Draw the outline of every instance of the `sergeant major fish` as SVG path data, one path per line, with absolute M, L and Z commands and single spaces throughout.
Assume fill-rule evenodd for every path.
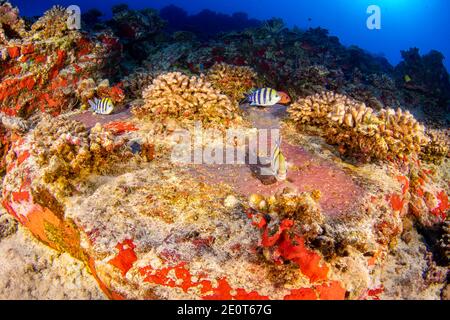
M 287 164 L 286 159 L 281 151 L 281 138 L 279 138 L 275 143 L 274 149 L 273 149 L 271 157 L 271 168 L 273 176 L 279 181 L 283 181 L 286 180 L 287 176 Z
M 282 98 L 278 93 L 277 91 L 271 88 L 263 88 L 254 91 L 248 95 L 244 101 L 245 102 L 249 102 L 251 106 L 260 106 L 264 107 L 273 106 L 278 103 L 279 103 Z
M 95 98 L 94 101 L 90 100 L 89 99 L 89 103 L 94 113 L 100 114 L 103 115 L 108 115 L 112 113 L 114 109 L 113 101 L 109 98 L 104 98 L 100 100 L 100 99 Z

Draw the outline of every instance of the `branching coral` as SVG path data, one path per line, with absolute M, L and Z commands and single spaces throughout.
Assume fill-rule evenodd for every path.
M 242 100 L 249 91 L 256 86 L 257 75 L 252 68 L 248 67 L 236 66 L 221 63 L 219 64 L 215 64 L 212 68 L 208 70 L 207 76 L 207 80 L 211 82 L 214 88 L 225 94 L 233 100 L 237 102 Z
M 71 121 L 59 118 L 53 119 L 46 116 L 38 125 L 32 134 L 36 144 L 32 151 L 37 157 L 38 164 L 44 168 L 42 178 L 44 183 L 51 185 L 55 188 L 55 194 L 60 198 L 71 194 L 76 188 L 76 183 L 80 181 L 85 177 L 93 173 L 102 173 L 108 170 L 113 170 L 111 164 L 132 156 L 127 148 L 125 141 L 116 139 L 110 132 L 104 130 L 101 126 L 97 125 L 88 132 L 84 125 L 76 121 Z
M 383 109 L 376 113 L 370 108 L 347 97 L 329 92 L 326 92 L 298 100 L 289 111 L 294 122 L 301 124 L 310 124 L 319 126 L 323 130 L 323 134 L 329 143 L 339 145 L 342 152 L 361 154 L 368 158 L 385 159 L 397 157 L 402 158 L 412 153 L 418 154 L 423 146 L 428 142 L 423 126 L 407 111 L 388 109 Z
M 153 120 L 165 120 L 172 118 L 182 123 L 196 121 L 200 121 L 207 126 L 211 125 L 222 126 L 227 126 L 233 123 L 238 123 L 243 120 L 239 115 L 239 110 L 237 105 L 233 103 L 229 98 L 213 88 L 211 84 L 203 78 L 194 76 L 190 77 L 178 72 L 173 72 L 160 75 L 153 82 L 143 93 L 145 104 L 134 111 L 136 115 L 150 118 Z
M 356 106 L 357 102 L 346 96 L 327 91 L 300 99 L 291 105 L 289 112 L 292 120 L 297 123 L 301 124 L 320 125 L 325 125 L 329 123 L 328 114 L 337 108 L 341 108 L 347 106 Z

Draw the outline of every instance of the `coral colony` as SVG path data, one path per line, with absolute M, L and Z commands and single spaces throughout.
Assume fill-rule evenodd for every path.
M 402 52 L 403 61 L 395 67 L 355 46 L 345 47 L 325 29 L 287 28 L 281 19 L 262 21 L 249 19 L 245 14 L 221 15 L 207 10 L 192 16 L 172 5 L 161 10 L 132 10 L 126 4 L 113 7 L 111 20 L 101 20 L 99 11 L 80 12 L 78 7 L 54 7 L 39 18 L 22 18 L 10 2 L 0 2 L 0 169 L 2 173 L 2 211 L 0 215 L 0 245 L 25 228 L 45 246 L 69 254 L 83 264 L 109 299 L 321 299 L 450 299 L 447 277 L 449 262 L 449 134 L 447 113 L 450 100 L 450 78 L 443 64 L 443 55 L 434 50 L 423 56 L 414 48 Z M 381 12 L 374 5 L 366 27 L 380 29 Z

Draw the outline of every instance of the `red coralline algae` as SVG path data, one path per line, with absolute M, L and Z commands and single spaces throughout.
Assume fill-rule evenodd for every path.
M 262 236 L 262 240 L 261 242 L 264 247 L 272 247 L 279 241 L 281 236 L 285 230 L 289 230 L 293 225 L 295 223 L 291 220 L 285 219 L 287 220 L 283 220 L 278 228 L 278 229 L 273 235 L 269 235 L 269 230 L 267 227 L 264 231 Z
M 6 50 L 8 50 L 9 56 L 13 59 L 18 58 L 20 55 L 20 47 L 10 47 Z
M 110 131 L 116 135 L 121 135 L 127 132 L 136 131 L 139 129 L 134 125 L 128 122 L 120 121 L 115 121 L 102 126 L 106 129 Z
M 35 47 L 33 46 L 35 45 L 31 43 L 31 44 L 24 45 L 22 48 L 22 54 L 25 55 L 31 54 L 34 53 Z
M 442 190 L 437 194 L 437 198 L 439 201 L 439 205 L 431 211 L 434 216 L 441 218 L 439 219 L 445 220 L 447 216 L 447 211 L 450 207 L 448 197 L 446 193 Z
M 21 165 L 24 161 L 30 157 L 30 152 L 27 150 L 24 151 L 17 156 L 17 165 Z
M 191 289 L 198 289 L 201 294 L 201 298 L 205 300 L 268 300 L 269 297 L 261 295 L 255 291 L 249 292 L 242 288 L 233 289 L 226 278 L 220 278 L 215 281 L 218 285 L 213 285 L 213 283 L 206 274 L 201 274 L 196 277 L 197 278 L 196 282 L 193 282 L 192 276 L 188 270 L 186 262 L 182 262 L 174 266 L 171 266 L 159 269 L 155 269 L 150 266 L 147 266 L 139 269 L 140 274 L 144 277 L 145 282 L 173 288 L 179 288 L 186 292 Z
M 239 289 L 236 289 L 236 294 L 232 297 L 236 300 L 254 300 L 252 301 L 259 300 L 269 300 L 269 297 L 267 296 L 262 296 L 258 293 L 256 291 L 248 292 L 247 292 L 243 289 Z
M 311 288 L 299 288 L 301 289 L 297 289 L 291 290 L 290 294 L 285 296 L 283 300 L 317 300 L 318 298 L 317 293 Z
M 116 257 L 109 261 L 110 264 L 120 269 L 124 277 L 127 272 L 131 269 L 133 265 L 137 260 L 137 256 L 135 252 L 134 253 L 135 246 L 131 240 L 127 239 L 121 243 L 117 244 L 116 248 L 119 252 Z
M 330 281 L 330 282 L 308 288 L 293 289 L 290 294 L 286 295 L 283 300 L 344 300 L 345 298 L 346 290 L 342 287 L 340 283 L 336 281 Z
M 305 247 L 304 239 L 297 235 L 291 236 L 288 231 L 293 227 L 294 221 L 286 219 L 281 222 L 277 230 L 274 234 L 270 234 L 269 228 L 264 229 L 261 242 L 262 246 L 267 247 L 275 247 L 276 251 L 279 253 L 280 257 L 286 260 L 295 262 L 300 268 L 301 272 L 313 282 L 327 280 L 327 276 L 329 270 L 325 263 L 322 263 L 322 259 L 320 255 Z
M 122 88 L 122 84 L 120 83 L 111 88 L 110 93 L 110 98 L 115 102 L 119 102 L 123 100 L 125 96 L 125 94 Z
M 292 261 L 298 264 L 302 273 L 306 276 L 313 282 L 327 280 L 329 268 L 326 265 L 322 260 L 321 256 L 313 251 L 306 248 L 303 238 L 299 236 L 295 236 L 292 240 L 287 233 L 284 233 L 283 238 L 280 244 L 279 243 L 279 248 L 281 255 L 284 259 Z
M 12 192 L 11 195 L 14 202 L 28 201 L 30 200 L 30 196 L 29 192 L 25 191 L 20 191 L 22 192 Z
M 397 180 L 402 184 L 402 194 L 405 195 L 409 190 L 409 181 L 407 177 L 403 176 L 397 176 Z
M 367 295 L 370 297 L 375 300 L 380 300 L 379 295 L 383 293 L 385 289 L 384 290 L 384 286 L 380 285 L 382 286 L 372 289 L 368 290 Z
M 338 281 L 332 281 L 328 283 L 326 283 L 316 287 L 316 291 L 318 292 L 319 299 L 322 300 L 344 300 L 345 298 L 346 291 Z

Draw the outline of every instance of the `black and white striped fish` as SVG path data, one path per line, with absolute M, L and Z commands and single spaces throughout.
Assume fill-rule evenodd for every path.
M 105 115 L 108 115 L 112 113 L 114 109 L 113 101 L 109 98 L 104 98 L 100 100 L 96 98 L 93 100 L 95 101 L 89 100 L 89 103 L 94 113 Z
M 272 106 L 276 104 L 280 101 L 282 97 L 279 95 L 277 91 L 271 88 L 262 88 L 254 91 L 248 95 L 244 102 L 248 102 L 252 106 L 260 106 L 265 107 Z
M 278 181 L 282 181 L 286 180 L 287 176 L 287 164 L 286 159 L 282 152 L 281 151 L 281 138 L 279 138 L 275 143 L 274 149 L 273 149 L 271 157 L 271 167 L 272 173 Z

